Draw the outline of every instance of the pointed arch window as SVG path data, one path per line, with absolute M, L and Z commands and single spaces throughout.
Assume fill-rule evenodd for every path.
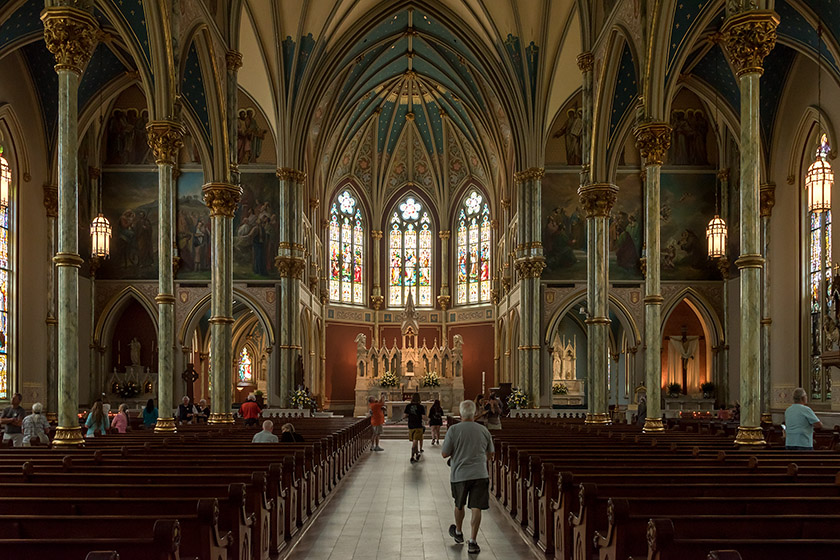
M 9 287 L 11 279 L 10 238 L 10 210 L 11 170 L 2 145 L 0 148 L 0 399 L 8 399 L 10 395 L 9 388 L 9 336 L 10 328 Z
M 432 307 L 432 222 L 428 211 L 421 202 L 412 196 L 408 196 L 400 202 L 391 214 L 388 238 L 389 254 L 389 288 L 388 305 L 394 307 L 404 306 L 410 293 L 417 307 Z
M 240 353 L 238 371 L 239 382 L 246 383 L 253 383 L 254 379 L 252 365 L 252 359 L 248 350 L 247 347 L 243 347 Z
M 330 268 L 329 288 L 331 301 L 354 304 L 363 304 L 364 244 L 364 225 L 362 212 L 356 198 L 348 188 L 341 192 L 333 203 L 330 211 L 329 234 Z
M 457 215 L 456 255 L 457 287 L 457 304 L 483 303 L 490 301 L 490 267 L 491 229 L 489 205 L 481 194 L 476 190 L 472 190 L 466 196 Z

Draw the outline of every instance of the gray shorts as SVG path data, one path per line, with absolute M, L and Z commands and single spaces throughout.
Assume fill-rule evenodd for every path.
M 462 510 L 465 504 L 471 509 L 476 509 L 485 510 L 489 509 L 489 478 L 483 478 L 451 483 L 452 495 L 455 501 L 455 507 Z
M 371 427 L 374 435 L 381 435 L 383 432 L 383 425 L 372 425 Z

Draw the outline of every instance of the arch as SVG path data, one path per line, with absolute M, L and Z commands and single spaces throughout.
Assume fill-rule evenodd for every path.
M 115 326 L 125 309 L 132 300 L 136 300 L 150 316 L 156 332 L 158 331 L 158 314 L 156 305 L 145 295 L 133 286 L 127 286 L 110 298 L 100 314 L 94 332 L 94 343 L 101 346 L 103 340 L 108 340 L 112 337 Z
M 837 132 L 829 116 L 819 106 L 811 105 L 806 108 L 801 117 L 794 136 L 788 166 L 787 184 L 793 185 L 798 182 L 797 178 L 801 177 L 803 161 L 808 149 L 806 145 L 811 137 L 815 125 L 821 123 L 823 131 L 827 136 L 829 144 L 833 148 L 829 154 L 830 159 L 836 158 L 837 152 Z M 805 147 L 806 153 L 803 152 L 801 147 Z
M 566 297 L 552 315 L 548 322 L 543 336 L 545 344 L 551 344 L 550 335 L 555 331 L 560 320 L 576 305 L 587 297 L 587 292 L 585 288 L 576 291 Z M 632 334 L 632 338 L 635 346 L 641 345 L 641 338 L 640 331 L 636 322 L 626 305 L 622 301 L 612 294 L 609 294 L 609 309 L 615 311 L 616 316 L 625 332 Z
M 507 349 L 509 361 L 509 374 L 508 381 L 515 387 L 519 385 L 519 367 L 518 352 L 520 333 L 520 318 L 518 308 L 511 310 L 510 328 L 508 334 L 509 337 Z
M 714 308 L 708 300 L 701 294 L 691 287 L 685 287 L 676 294 L 668 298 L 662 308 L 662 317 L 660 327 L 660 339 L 664 334 L 664 328 L 668 319 L 676 307 L 684 300 L 687 302 L 692 309 L 697 314 L 704 326 L 711 329 L 711 333 L 706 333 L 710 342 L 710 347 L 719 345 L 724 339 L 724 332 L 722 324 Z
M 188 313 L 181 326 L 178 337 L 179 345 L 184 346 L 188 336 L 195 330 L 198 323 L 201 318 L 207 311 L 210 307 L 210 301 L 211 295 L 209 292 L 201 297 Z M 255 314 L 260 322 L 265 332 L 268 339 L 268 347 L 273 348 L 275 344 L 275 333 L 270 318 L 260 305 L 253 301 L 249 295 L 234 286 L 233 291 L 233 297 L 241 299 Z
M 25 138 L 22 127 L 12 106 L 6 102 L 0 105 L 0 120 L 3 124 L 0 128 L 0 142 L 8 144 L 11 149 L 11 154 L 7 156 L 10 161 L 10 165 L 14 167 L 15 171 L 13 176 L 18 177 L 25 182 L 29 182 L 31 178 L 29 157 L 27 148 L 27 144 L 23 139 Z

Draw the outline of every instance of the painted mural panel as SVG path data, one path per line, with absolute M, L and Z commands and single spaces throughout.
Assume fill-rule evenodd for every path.
M 262 173 L 242 173 L 241 180 L 243 195 L 233 223 L 234 249 L 234 277 L 238 279 L 269 279 L 277 276 L 274 260 L 279 240 L 279 191 L 275 171 Z
M 177 188 L 176 243 L 181 262 L 178 274 L 178 279 L 209 279 L 211 275 L 211 248 L 212 244 L 209 209 L 204 203 L 202 194 L 203 176 L 202 172 L 186 172 L 179 175 Z
M 617 173 L 616 183 L 619 188 L 617 200 L 612 212 L 609 228 L 609 272 L 611 281 L 622 280 L 642 280 L 640 261 L 644 239 L 644 214 L 642 182 L 638 171 Z
M 112 225 L 111 259 L 105 260 L 98 274 L 99 278 L 120 279 L 157 279 L 158 202 L 157 198 L 158 184 L 158 176 L 156 172 L 129 172 L 108 170 L 102 173 L 103 205 L 103 212 Z
M 720 279 L 713 264 L 707 257 L 705 234 L 706 225 L 715 213 L 714 201 L 715 173 L 677 173 L 663 171 L 661 175 L 661 270 L 662 280 L 715 280 Z

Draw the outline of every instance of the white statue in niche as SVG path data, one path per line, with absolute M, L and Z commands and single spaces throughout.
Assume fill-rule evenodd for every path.
M 129 344 L 131 365 L 140 365 L 140 356 L 141 344 L 137 338 L 138 337 L 134 337 Z

